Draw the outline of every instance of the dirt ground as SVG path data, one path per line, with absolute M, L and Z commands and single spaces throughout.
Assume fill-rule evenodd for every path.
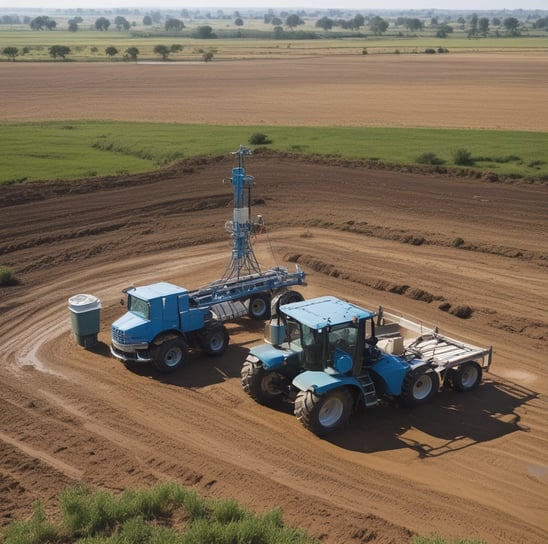
M 453 53 L 426 55 L 353 55 L 295 59 L 255 59 L 242 62 L 179 63 L 82 63 L 60 62 L 30 65 L 23 62 L 0 62 L 0 121 L 31 121 L 55 119 L 102 119 L 242 125 L 369 126 L 479 128 L 548 131 L 548 108 L 544 107 L 548 85 L 548 55 L 544 53 Z
M 201 164 L 189 163 L 162 175 L 61 184 L 0 187 L 1 263 L 14 271 L 21 284 L 0 289 L 0 336 L 2 340 L 0 392 L 0 525 L 29 514 L 33 501 L 41 497 L 51 512 L 60 490 L 78 481 L 113 491 L 174 479 L 211 497 L 233 497 L 258 512 L 281 506 L 286 522 L 300 526 L 325 542 L 406 543 L 414 533 L 477 537 L 492 543 L 545 543 L 548 539 L 548 418 L 546 351 L 548 336 L 548 286 L 547 275 L 548 189 L 544 185 L 491 183 L 481 180 L 370 170 L 347 163 L 321 164 L 257 153 L 246 165 L 256 180 L 254 213 L 264 214 L 268 232 L 256 238 L 254 247 L 262 265 L 300 266 L 308 273 L 304 296 L 335 294 L 374 309 L 380 305 L 441 327 L 442 331 L 494 349 L 494 365 L 479 389 L 466 395 L 444 390 L 431 404 L 411 410 L 388 405 L 355 414 L 348 427 L 321 440 L 304 429 L 293 416 L 291 406 L 272 409 L 256 404 L 242 391 L 238 374 L 248 348 L 262 340 L 262 325 L 245 318 L 231 325 L 231 346 L 220 360 L 192 354 L 188 367 L 174 375 L 160 375 L 147 366 L 127 368 L 109 356 L 110 324 L 125 311 L 119 303 L 123 287 L 165 279 L 193 289 L 219 276 L 230 259 L 231 240 L 222 225 L 231 217 L 231 186 L 222 183 L 234 165 L 231 157 Z M 92 352 L 82 349 L 72 339 L 67 299 L 81 292 L 96 294 L 102 301 L 100 343 Z M 466 305 L 474 309 L 470 319 L 459 319 L 452 311 Z M 459 249 L 452 244 L 458 236 L 465 241 Z
M 322 440 L 303 429 L 288 406 L 274 410 L 256 404 L 242 392 L 238 373 L 249 347 L 262 340 L 262 325 L 245 319 L 231 325 L 231 346 L 220 360 L 193 354 L 188 367 L 173 376 L 160 375 L 146 366 L 127 368 L 109 356 L 110 324 L 125 311 L 119 304 L 122 288 L 165 279 L 193 289 L 220 276 L 230 259 L 231 241 L 223 226 L 231 216 L 231 186 L 221 182 L 230 176 L 233 158 L 184 163 L 170 171 L 128 178 L 0 187 L 0 265 L 10 267 L 21 283 L 0 290 L 0 527 L 28 514 L 39 497 L 52 512 L 59 491 L 76 482 L 115 491 L 174 479 L 211 497 L 234 497 L 258 512 L 281 506 L 286 522 L 300 526 L 327 543 L 406 543 L 414 533 L 477 537 L 492 543 L 548 542 L 548 372 L 545 365 L 548 340 L 548 186 L 539 184 L 507 183 L 405 172 L 373 171 L 361 165 L 341 162 L 323 163 L 257 153 L 246 165 L 256 180 L 254 213 L 264 214 L 268 231 L 253 242 L 262 267 L 298 265 L 307 272 L 306 297 L 332 293 L 374 309 L 379 305 L 440 327 L 443 332 L 495 349 L 493 367 L 478 390 L 464 395 L 444 390 L 430 405 L 411 410 L 386 405 L 356 414 L 348 427 Z M 234 124 L 441 126 L 547 130 L 548 110 L 539 107 L 548 87 L 547 55 L 462 55 L 353 57 L 198 65 L 158 65 L 53 63 L 33 66 L 0 62 L 1 121 L 94 118 Z M 102 299 L 100 345 L 90 352 L 74 344 L 67 299 L 81 292 L 95 294 Z M 470 319 L 456 317 L 460 308 L 472 308 Z

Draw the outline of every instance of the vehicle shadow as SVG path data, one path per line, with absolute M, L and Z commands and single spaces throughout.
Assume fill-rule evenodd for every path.
M 490 441 L 516 431 L 527 432 L 528 428 L 520 423 L 520 416 L 516 412 L 517 408 L 538 397 L 538 393 L 514 383 L 500 379 L 494 380 L 486 379 L 477 390 L 465 393 L 450 391 L 442 391 L 433 402 L 413 409 L 399 407 L 394 405 L 381 406 L 371 409 L 360 409 L 345 428 L 328 435 L 326 439 L 336 445 L 345 449 L 367 453 L 405 448 L 416 451 L 419 458 L 436 457 L 472 446 L 479 443 Z

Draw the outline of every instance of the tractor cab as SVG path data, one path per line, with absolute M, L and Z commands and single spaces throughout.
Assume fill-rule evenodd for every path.
M 374 313 L 334 297 L 322 297 L 317 299 L 298 302 L 280 307 L 280 312 L 285 325 L 286 339 L 289 350 L 299 352 L 301 370 L 330 371 L 350 375 L 358 375 L 369 351 L 366 347 L 366 338 L 374 337 Z

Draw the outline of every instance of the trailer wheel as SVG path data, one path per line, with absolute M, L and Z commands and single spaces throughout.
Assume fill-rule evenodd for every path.
M 462 392 L 470 391 L 478 387 L 482 379 L 482 370 L 479 364 L 473 361 L 463 363 L 463 364 L 451 371 L 451 381 L 455 390 Z
M 158 371 L 162 373 L 170 373 L 174 372 L 180 368 L 186 363 L 188 350 L 187 345 L 183 338 L 172 338 L 165 341 L 153 349 L 153 357 L 154 363 Z
M 318 436 L 322 436 L 341 427 L 346 424 L 353 411 L 353 397 L 351 391 L 347 388 L 338 388 L 320 396 L 311 391 L 300 391 L 297 395 L 294 406 L 294 413 L 303 426 Z
M 248 305 L 248 314 L 252 319 L 259 320 L 264 320 L 269 319 L 271 311 L 270 310 L 270 296 L 264 293 L 260 293 L 250 297 Z
M 243 390 L 256 401 L 261 404 L 267 405 L 280 398 L 283 392 L 283 389 L 287 381 L 285 377 L 279 373 L 274 371 L 265 370 L 260 362 L 250 360 L 248 356 L 242 367 L 241 374 L 241 382 Z
M 439 378 L 437 373 L 432 370 L 427 372 L 425 368 L 420 368 L 408 373 L 405 377 L 402 386 L 402 390 L 401 397 L 405 405 L 411 407 L 427 403 L 436 395 L 439 389 Z
M 296 302 L 300 302 L 304 300 L 303 296 L 299 291 L 289 290 L 281 295 L 278 304 L 279 306 L 288 304 Z
M 226 328 L 223 324 L 219 323 L 206 326 L 205 328 L 198 333 L 198 338 L 201 349 L 206 354 L 210 356 L 221 356 L 226 350 L 229 343 L 229 334 Z

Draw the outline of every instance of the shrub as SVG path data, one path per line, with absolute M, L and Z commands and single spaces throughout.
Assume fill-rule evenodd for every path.
M 435 153 L 431 152 L 425 152 L 418 156 L 416 160 L 417 163 L 421 164 L 440 165 L 444 164 L 445 161 L 444 161 L 438 157 Z
M 17 283 L 16 279 L 12 272 L 7 268 L 3 267 L 0 267 L 0 286 L 2 286 L 13 285 Z
M 250 136 L 249 141 L 250 145 L 265 145 L 271 143 L 271 141 L 269 140 L 267 135 L 263 133 L 255 133 Z
M 469 166 L 474 164 L 474 159 L 473 159 L 470 151 L 463 148 L 461 148 L 454 151 L 453 155 L 454 163 L 460 166 Z
M 462 246 L 464 243 L 464 239 L 460 237 L 458 237 L 453 240 L 452 245 L 457 248 Z
M 425 49 L 424 53 L 427 54 L 435 54 L 436 52 L 436 50 L 432 48 L 429 48 Z

